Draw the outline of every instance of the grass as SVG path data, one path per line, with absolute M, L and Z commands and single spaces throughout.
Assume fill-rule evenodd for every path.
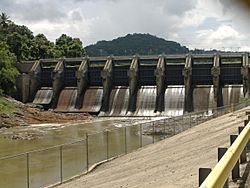
M 11 113 L 15 111 L 16 111 L 16 107 L 15 104 L 14 104 L 6 99 L 6 98 L 0 96 L 0 113 Z
M 240 97 L 239 102 L 245 102 L 249 100 L 249 99 L 244 97 Z

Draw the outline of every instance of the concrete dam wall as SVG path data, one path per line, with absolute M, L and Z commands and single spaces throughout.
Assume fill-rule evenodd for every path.
M 216 107 L 237 103 L 245 97 L 249 96 L 249 54 L 231 53 L 233 54 L 221 54 L 209 55 L 205 54 L 195 55 L 175 55 L 119 57 L 97 57 L 65 59 L 54 60 L 44 59 L 33 62 L 26 62 L 18 63 L 18 67 L 21 74 L 17 80 L 17 87 L 20 100 L 25 103 L 30 102 L 36 104 L 42 105 L 47 109 L 52 109 L 59 112 L 85 112 L 107 116 L 151 116 L 160 115 L 173 116 L 180 115 L 186 112 L 209 110 Z

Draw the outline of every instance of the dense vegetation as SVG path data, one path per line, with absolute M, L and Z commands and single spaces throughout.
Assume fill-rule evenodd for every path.
M 18 74 L 18 72 L 16 68 L 15 69 L 15 64 L 16 58 L 14 54 L 10 52 L 6 43 L 2 41 L 0 41 L 0 95 L 4 94 L 2 93 L 9 94 L 14 93 L 15 79 Z
M 132 55 L 136 54 L 145 55 L 158 55 L 163 53 L 168 54 L 180 54 L 189 52 L 188 48 L 184 46 L 182 46 L 178 43 L 172 41 L 168 41 L 164 39 L 153 36 L 149 34 L 129 34 L 124 37 L 122 37 L 115 39 L 111 41 L 100 41 L 93 45 L 88 46 L 85 48 L 87 55 L 92 56 L 98 56 L 121 55 Z
M 85 53 L 82 42 L 79 38 L 73 38 L 63 33 L 54 43 L 48 40 L 44 34 L 33 35 L 33 32 L 23 25 L 21 26 L 16 24 L 10 20 L 8 16 L 4 12 L 0 16 L 0 95 L 5 94 L 9 95 L 13 93 L 15 89 L 15 80 L 18 72 L 15 66 L 16 61 L 30 60 L 34 60 L 44 58 L 74 57 L 80 57 L 85 55 Z
M 0 37 L 1 41 L 3 41 L 8 45 L 10 52 L 14 53 L 18 61 L 27 60 L 32 60 L 44 58 L 48 58 L 71 57 L 77 57 L 82 56 L 85 54 L 84 50 L 83 45 L 79 38 L 73 38 L 64 34 L 63 34 L 57 39 L 55 43 L 49 41 L 44 34 L 39 34 L 34 36 L 32 31 L 25 26 L 21 26 L 17 25 L 11 21 L 5 13 L 0 14 Z

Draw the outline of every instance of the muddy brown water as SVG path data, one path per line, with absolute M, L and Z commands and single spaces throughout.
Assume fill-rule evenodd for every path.
M 36 152 L 31 152 L 28 157 L 27 154 L 21 155 L 6 159 L 0 161 L 0 187 L 23 188 L 27 187 L 29 181 L 29 187 L 42 187 L 57 183 L 63 180 L 65 180 L 75 175 L 85 172 L 87 168 L 87 146 L 88 148 L 88 165 L 89 167 L 96 163 L 111 157 L 120 155 L 126 152 L 130 152 L 140 147 L 140 144 L 145 145 L 152 143 L 152 136 L 146 136 L 140 135 L 140 130 L 139 126 L 135 126 L 124 128 L 124 127 L 143 120 L 133 119 L 98 119 L 91 122 L 73 125 L 69 125 L 61 126 L 57 125 L 37 126 L 12 128 L 3 130 L 0 130 L 0 157 L 8 156 L 58 145 L 68 143 L 72 143 L 61 147 L 57 147 Z M 13 135 L 28 136 L 32 135 L 37 138 L 29 140 L 16 140 L 10 139 Z M 88 136 L 88 147 L 85 139 L 87 133 L 91 135 Z M 109 133 L 103 133 L 104 130 L 109 130 Z M 74 142 L 81 139 L 83 141 Z

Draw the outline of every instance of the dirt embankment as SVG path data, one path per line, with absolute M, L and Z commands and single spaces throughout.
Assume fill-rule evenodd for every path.
M 28 108 L 25 110 L 24 119 L 25 121 L 30 124 L 49 123 L 65 123 L 70 121 L 74 121 L 85 120 L 89 119 L 90 117 L 88 114 L 84 113 L 57 113 L 49 111 L 41 111 L 35 108 Z
M 12 106 L 11 110 L 4 111 L 0 111 L 0 128 L 6 127 L 7 128 L 15 126 L 27 126 L 31 124 L 53 123 L 64 123 L 72 121 L 86 120 L 90 118 L 90 115 L 89 115 L 85 113 L 57 113 L 50 111 L 44 111 L 36 106 L 28 105 L 26 105 L 15 100 L 10 98 L 4 98 L 8 104 L 8 105 L 11 104 Z

